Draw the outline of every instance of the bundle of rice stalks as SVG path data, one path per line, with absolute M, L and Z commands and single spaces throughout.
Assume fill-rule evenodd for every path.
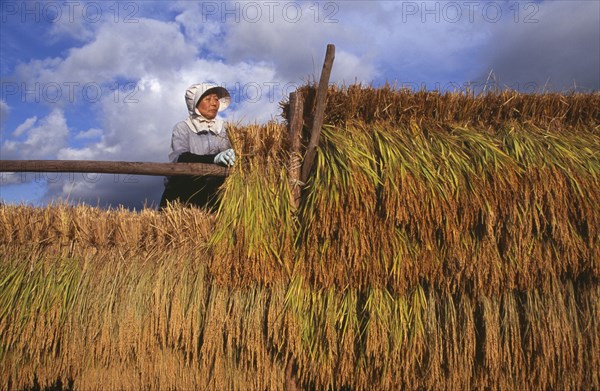
M 384 289 L 357 290 L 353 289 L 331 289 L 319 290 L 294 283 L 288 294 L 286 310 L 291 313 L 301 338 L 301 351 L 290 348 L 295 358 L 301 383 L 308 388 L 323 389 L 339 389 L 345 387 L 361 390 L 418 389 L 538 389 L 542 388 L 561 389 L 597 388 L 600 380 L 598 373 L 599 320 L 588 317 L 597 315 L 598 283 L 565 283 L 554 281 L 547 290 L 508 291 L 499 295 L 474 297 L 468 293 L 448 293 L 429 286 L 418 285 L 403 294 L 396 294 Z
M 207 248 L 211 255 L 211 269 L 220 282 L 234 286 L 246 285 L 250 283 L 266 283 L 287 281 L 291 275 L 295 250 L 294 241 L 297 224 L 294 215 L 288 178 L 284 163 L 285 159 L 285 128 L 279 124 L 271 123 L 263 127 L 251 126 L 241 131 L 232 131 L 234 145 L 240 156 L 233 173 L 227 180 L 222 190 L 221 197 L 222 201 L 218 211 L 214 230 L 207 244 Z
M 199 252 L 175 250 L 136 255 L 130 254 L 126 259 L 119 251 L 102 250 L 72 259 L 40 253 L 22 252 L 3 257 L 0 272 L 0 377 L 7 389 L 24 389 L 36 384 L 42 388 L 54 386 L 59 381 L 82 390 L 141 389 L 276 389 L 283 384 L 284 365 L 269 344 L 265 330 L 276 332 L 285 291 L 282 285 L 266 287 L 250 286 L 243 290 L 232 290 L 215 283 Z M 264 316 L 272 313 L 272 319 Z
M 442 124 L 456 124 L 464 126 L 478 126 L 492 130 L 502 127 L 506 122 L 514 121 L 524 124 L 534 124 L 550 130 L 568 128 L 569 130 L 598 131 L 600 115 L 600 93 L 574 93 L 564 94 L 558 93 L 526 94 L 511 90 L 493 91 L 478 95 L 468 92 L 413 91 L 407 88 L 399 88 L 389 85 L 378 88 L 360 85 L 330 86 L 325 114 L 325 124 L 342 125 L 350 121 L 360 121 L 369 124 L 378 121 L 391 122 L 395 125 L 408 125 L 412 120 L 418 123 L 431 122 Z M 316 86 L 308 85 L 297 90 L 304 98 L 304 112 L 310 124 L 310 116 L 314 111 L 316 92 Z M 289 118 L 289 102 L 282 103 L 283 117 Z
M 325 128 L 316 166 L 301 207 L 301 258 L 309 280 L 320 286 L 388 287 L 400 292 L 419 281 L 429 281 L 437 286 L 488 294 L 501 292 L 507 289 L 524 289 L 547 286 L 552 277 L 568 277 L 588 274 L 596 278 L 600 276 L 597 261 L 599 254 L 600 216 L 595 207 L 600 201 L 600 135 L 596 133 L 553 133 L 532 126 L 527 129 L 512 123 L 493 134 L 473 128 L 451 126 L 447 129 L 421 126 L 413 122 L 407 129 L 380 122 L 368 126 L 361 124 Z

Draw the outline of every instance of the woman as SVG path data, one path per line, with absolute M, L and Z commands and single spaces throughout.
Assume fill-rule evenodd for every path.
M 231 146 L 223 120 L 217 118 L 217 114 L 228 107 L 231 101 L 228 91 L 224 88 L 212 83 L 202 83 L 192 85 L 187 89 L 185 98 L 189 114 L 187 119 L 176 124 L 173 130 L 171 146 L 171 152 L 169 158 L 171 162 L 200 163 L 206 163 L 217 164 L 231 167 L 235 162 L 235 153 Z M 217 191 L 223 183 L 225 178 L 208 176 L 197 177 L 189 176 L 174 176 L 167 179 L 160 205 L 161 209 L 166 207 L 167 203 L 177 201 L 215 210 L 218 203 Z

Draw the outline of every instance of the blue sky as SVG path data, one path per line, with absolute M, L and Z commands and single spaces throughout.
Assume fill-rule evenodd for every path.
M 279 104 L 295 87 L 320 75 L 326 44 L 336 44 L 336 54 L 331 81 L 338 84 L 365 83 L 377 86 L 387 82 L 414 88 L 449 90 L 471 86 L 478 91 L 486 81 L 525 92 L 600 89 L 600 2 L 592 0 L 544 1 L 149 1 L 4 1 L 0 2 L 0 159 L 81 159 L 167 162 L 172 126 L 186 117 L 184 91 L 192 83 L 211 80 L 229 88 L 235 103 L 221 115 L 227 120 L 246 124 L 280 118 Z M 1 202 L 40 205 L 66 200 L 104 206 L 121 204 L 136 208 L 157 203 L 162 191 L 162 178 L 108 175 L 0 173 L 0 198 Z

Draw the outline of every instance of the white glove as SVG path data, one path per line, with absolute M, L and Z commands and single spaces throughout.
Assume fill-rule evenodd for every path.
M 234 165 L 236 158 L 234 150 L 230 148 L 216 155 L 214 159 L 214 163 L 230 167 Z

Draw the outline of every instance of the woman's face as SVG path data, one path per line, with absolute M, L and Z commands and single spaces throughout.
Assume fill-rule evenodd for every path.
M 215 118 L 218 112 L 219 107 L 220 103 L 217 93 L 211 93 L 204 96 L 197 104 L 197 108 L 201 115 L 207 119 L 211 120 Z

